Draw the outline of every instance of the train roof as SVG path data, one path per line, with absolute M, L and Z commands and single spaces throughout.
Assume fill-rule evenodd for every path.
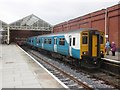
M 79 28 L 81 29 L 67 31 L 60 32 L 54 33 L 52 33 L 44 35 L 32 36 L 35 37 L 39 37 L 50 36 L 54 36 L 62 34 L 71 33 L 75 33 L 88 30 L 96 30 L 98 29 L 90 28 Z M 32 38 L 32 37 L 31 36 L 31 38 Z

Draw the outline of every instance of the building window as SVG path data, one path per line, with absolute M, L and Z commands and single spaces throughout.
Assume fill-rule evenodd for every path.
M 88 42 L 87 43 L 88 37 L 86 36 L 82 36 L 82 44 L 87 44 Z
M 59 41 L 59 45 L 65 45 L 65 38 L 60 38 Z
M 75 36 L 73 39 L 73 46 L 75 46 Z

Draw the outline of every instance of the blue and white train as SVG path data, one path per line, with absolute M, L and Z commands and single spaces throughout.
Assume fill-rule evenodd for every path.
M 74 59 L 78 64 L 78 65 L 87 66 L 93 66 L 97 67 L 100 66 L 101 62 L 102 62 L 100 58 L 105 56 L 105 37 L 104 33 L 95 29 L 89 28 L 82 28 L 82 29 L 70 31 L 65 32 L 55 33 L 44 35 L 37 36 L 31 37 L 27 39 L 27 45 L 40 49 L 50 52 L 53 56 L 61 57 L 61 59 L 64 59 L 65 57 Z

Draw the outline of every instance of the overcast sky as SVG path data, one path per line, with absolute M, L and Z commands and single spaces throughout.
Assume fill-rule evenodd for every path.
M 31 14 L 33 14 L 44 20 L 53 25 L 69 20 L 75 18 L 89 13 L 92 12 L 99 10 L 104 9 L 108 7 L 112 6 L 116 4 L 118 4 L 119 0 L 0 0 L 0 20 L 4 21 L 4 22 L 8 23 L 8 24 L 27 16 Z

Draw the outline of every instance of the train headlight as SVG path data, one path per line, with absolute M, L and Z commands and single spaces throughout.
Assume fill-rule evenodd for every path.
M 86 54 L 86 52 L 83 53 Z
M 89 53 L 86 51 L 81 53 L 83 53 L 83 55 L 87 55 Z
M 94 62 L 94 64 L 97 64 L 97 62 Z
M 101 51 L 101 54 L 103 54 L 103 51 Z

